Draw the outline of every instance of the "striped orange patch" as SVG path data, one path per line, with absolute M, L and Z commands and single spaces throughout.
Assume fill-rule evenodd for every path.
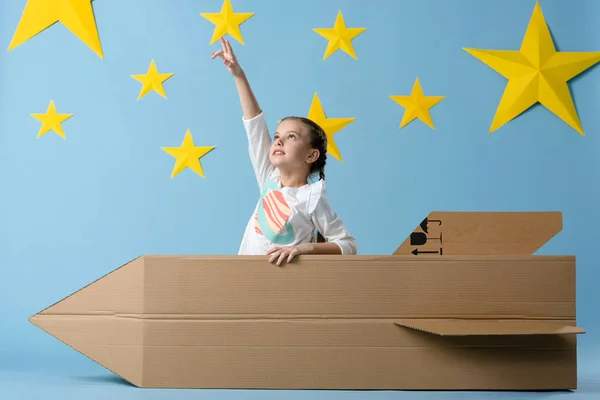
M 263 198 L 263 208 L 265 212 L 268 225 L 272 231 L 276 233 L 281 231 L 289 218 L 291 211 L 289 206 L 285 200 L 282 193 L 279 191 L 271 191 Z

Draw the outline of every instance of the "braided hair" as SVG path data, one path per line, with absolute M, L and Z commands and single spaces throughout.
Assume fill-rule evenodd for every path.
M 319 158 L 311 164 L 310 174 L 317 172 L 319 172 L 320 181 L 325 179 L 325 172 L 324 172 L 327 156 L 327 136 L 322 127 L 310 119 L 303 117 L 293 116 L 289 116 L 282 119 L 281 121 L 288 120 L 296 120 L 301 122 L 310 129 L 310 145 L 319 151 Z M 326 241 L 322 234 L 317 230 L 316 242 L 326 242 Z

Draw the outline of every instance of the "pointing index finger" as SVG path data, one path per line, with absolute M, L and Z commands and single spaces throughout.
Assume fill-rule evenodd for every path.
M 225 45 L 228 53 L 229 53 L 233 55 L 233 51 L 231 46 L 229 40 L 225 40 Z

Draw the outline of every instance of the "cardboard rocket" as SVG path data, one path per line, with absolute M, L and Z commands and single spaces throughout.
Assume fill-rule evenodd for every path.
M 561 213 L 506 213 L 434 212 L 425 218 L 393 255 L 364 255 L 348 256 L 304 255 L 281 268 L 267 262 L 268 256 L 144 255 L 134 259 L 30 318 L 32 323 L 134 385 L 146 388 L 384 389 L 507 390 L 560 390 L 577 388 L 577 334 L 585 332 L 576 324 L 575 256 L 535 256 L 531 254 L 562 229 Z

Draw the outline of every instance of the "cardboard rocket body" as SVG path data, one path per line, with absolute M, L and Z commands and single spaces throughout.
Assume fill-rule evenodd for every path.
M 584 332 L 576 323 L 575 258 L 571 256 L 532 256 L 535 251 L 561 229 L 561 213 L 436 213 L 429 215 L 394 255 L 325 256 L 308 254 L 281 268 L 268 263 L 266 256 L 210 256 L 142 255 L 30 318 L 34 324 L 138 387 L 188 388 L 357 389 L 563 390 L 577 388 L 577 334 Z

